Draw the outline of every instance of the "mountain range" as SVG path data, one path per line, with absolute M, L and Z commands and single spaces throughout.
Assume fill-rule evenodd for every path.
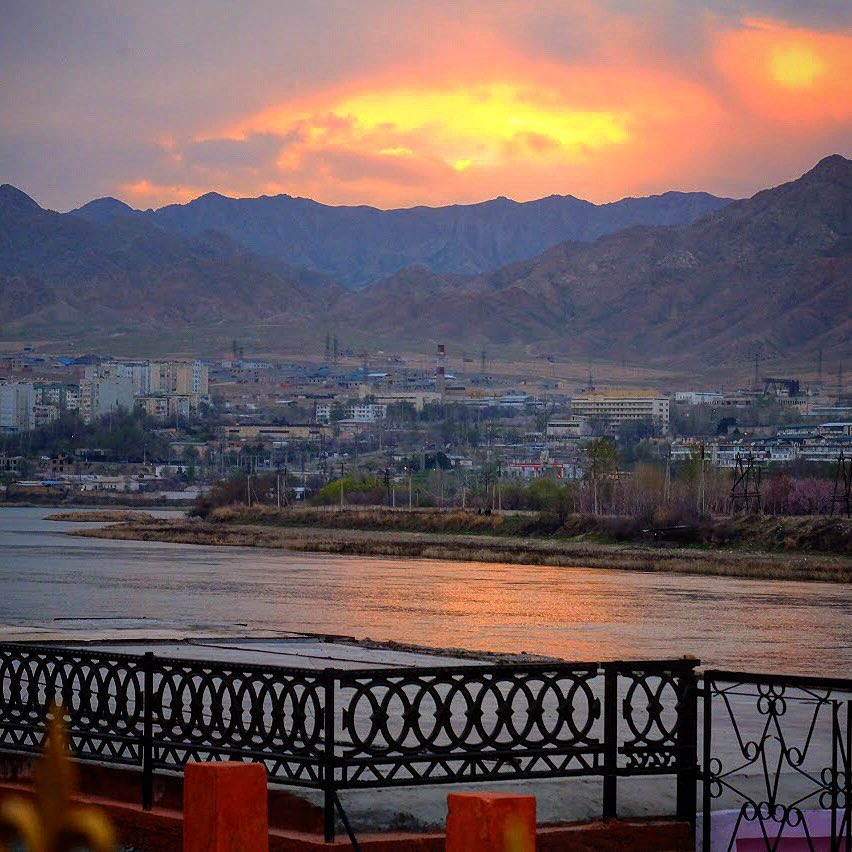
M 849 355 L 852 337 L 852 161 L 833 154 L 798 179 L 737 202 L 700 193 L 672 193 L 596 206 L 565 195 L 519 204 L 502 198 L 476 205 L 384 211 L 366 207 L 330 207 L 286 196 L 234 200 L 210 193 L 187 204 L 139 212 L 114 199 L 99 199 L 65 215 L 47 210 L 9 184 L 0 186 L 0 298 L 5 338 L 21 338 L 36 330 L 64 338 L 113 323 L 141 330 L 169 329 L 180 333 L 232 323 L 308 330 L 319 341 L 329 328 L 348 330 L 376 343 L 416 347 L 439 339 L 472 345 L 509 344 L 534 352 L 683 364 L 735 359 L 756 345 L 783 358 L 824 348 L 827 354 Z
M 247 251 L 294 266 L 326 274 L 348 288 L 364 287 L 417 263 L 440 273 L 471 275 L 492 271 L 506 264 L 535 257 L 548 248 L 564 240 L 587 241 L 637 224 L 656 225 L 684 224 L 721 207 L 731 200 L 702 193 L 669 192 L 658 196 L 625 199 L 600 206 L 569 196 L 556 195 L 522 204 L 502 197 L 479 204 L 385 210 L 369 207 L 326 206 L 309 199 L 283 196 L 234 199 L 210 192 L 186 204 L 170 205 L 156 210 L 138 211 L 113 198 L 100 198 L 72 212 L 76 216 L 103 224 L 133 218 L 185 237 L 201 237 L 211 229 L 232 239 Z

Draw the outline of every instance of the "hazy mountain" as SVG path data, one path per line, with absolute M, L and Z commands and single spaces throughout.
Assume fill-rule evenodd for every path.
M 120 323 L 129 336 L 137 329 L 177 329 L 187 341 L 202 326 L 238 324 L 242 330 L 263 329 L 263 339 L 277 346 L 291 333 L 318 342 L 332 326 L 344 337 L 407 348 L 441 340 L 451 345 L 511 343 L 533 351 L 704 366 L 740 358 L 758 342 L 767 356 L 810 353 L 823 346 L 827 356 L 849 357 L 852 347 L 852 162 L 835 154 L 797 180 L 730 204 L 686 225 L 632 227 L 590 242 L 564 241 L 536 257 L 475 276 L 435 271 L 424 264 L 409 265 L 365 289 L 346 292 L 323 275 L 251 253 L 215 225 L 197 235 L 176 234 L 115 200 L 101 199 L 70 215 L 43 210 L 25 194 L 7 185 L 0 187 L 0 293 L 5 331 L 14 337 L 33 332 L 57 337 L 107 330 Z M 483 244 L 493 226 L 492 250 L 509 244 L 511 213 L 497 213 L 528 207 L 501 200 L 488 203 L 485 219 L 476 219 L 474 207 L 444 208 L 465 220 L 464 239 L 453 246 Z M 208 205 L 215 210 L 242 210 L 242 203 L 206 196 L 169 214 Z M 347 216 L 384 217 L 371 208 L 322 208 Z M 366 241 L 359 247 L 365 266 L 387 256 Z M 560 209 L 565 199 L 544 199 L 531 207 Z M 404 213 L 426 217 L 437 211 L 392 211 L 387 222 Z M 626 215 L 642 199 L 613 205 Z M 322 206 L 290 199 L 308 210 Z M 572 199 L 579 209 L 600 209 Z
M 211 233 L 193 239 L 167 232 L 135 216 L 109 216 L 104 222 L 45 210 L 20 190 L 4 184 L 0 188 L 0 304 L 4 304 L 4 319 L 10 323 L 71 322 L 93 324 L 109 320 L 134 323 L 176 325 L 220 318 L 254 320 L 291 311 L 301 315 L 319 306 L 327 291 L 335 291 L 320 275 L 247 256 L 243 249 L 224 235 Z
M 566 239 L 587 241 L 637 224 L 664 225 L 687 223 L 730 202 L 704 193 L 671 192 L 646 198 L 629 198 L 601 206 L 569 196 L 553 196 L 521 204 L 502 197 L 479 204 L 385 210 L 369 207 L 331 207 L 311 200 L 286 196 L 234 199 L 212 192 L 190 202 L 137 213 L 137 217 L 174 233 L 195 237 L 213 229 L 228 236 L 247 250 L 295 266 L 325 272 L 347 287 L 358 287 L 380 280 L 411 264 L 421 264 L 438 273 L 476 275 L 519 260 L 531 258 Z M 82 217 L 100 222 L 132 215 L 135 211 L 116 199 L 107 198 L 94 201 L 73 212 Z
M 671 227 L 635 227 L 589 243 L 565 242 L 535 259 L 467 280 L 451 280 L 422 269 L 407 271 L 341 301 L 339 311 L 360 326 L 388 329 L 395 339 L 525 343 L 539 349 L 605 357 L 704 361 L 736 358 L 759 342 L 767 355 L 814 351 L 819 346 L 848 354 L 852 348 L 852 162 L 836 154 L 823 160 L 800 179 L 731 204 L 691 224 Z

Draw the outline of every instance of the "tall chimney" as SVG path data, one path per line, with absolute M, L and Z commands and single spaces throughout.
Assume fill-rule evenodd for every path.
M 446 390 L 445 367 L 445 345 L 440 343 L 437 345 L 436 364 L 436 391 L 441 394 L 443 400 Z

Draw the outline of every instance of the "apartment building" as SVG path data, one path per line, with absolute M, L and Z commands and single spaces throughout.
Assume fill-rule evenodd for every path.
M 35 394 L 33 383 L 9 383 L 0 385 L 0 433 L 14 434 L 31 430 L 35 426 L 34 415 Z
M 545 436 L 548 441 L 562 441 L 580 437 L 580 436 L 588 433 L 586 418 L 575 415 L 567 417 L 553 417 L 547 422 Z
M 226 426 L 223 430 L 224 438 L 234 441 L 260 440 L 265 442 L 290 441 L 296 441 L 319 442 L 331 435 L 330 427 L 318 424 L 293 424 L 281 425 L 259 424 L 244 424 L 233 426 Z
M 608 389 L 586 391 L 573 398 L 570 407 L 571 414 L 577 417 L 605 421 L 611 429 L 627 421 L 638 420 L 651 420 L 667 431 L 669 424 L 669 399 L 659 392 L 649 389 Z
M 205 397 L 209 394 L 209 371 L 207 366 L 200 361 L 196 360 L 189 362 L 182 361 L 168 362 L 151 362 L 148 366 L 148 385 L 145 394 L 172 394 L 194 396 L 198 398 Z
M 193 397 L 186 395 L 168 394 L 170 395 L 150 395 L 136 396 L 135 401 L 136 408 L 144 412 L 150 417 L 164 421 L 169 421 L 178 418 L 185 418 L 190 416 L 191 411 L 194 407 L 193 402 Z
M 357 403 L 343 406 L 341 420 L 359 423 L 373 423 L 385 418 L 387 413 L 387 405 L 380 403 Z M 316 422 L 328 424 L 331 420 L 331 414 L 334 404 L 330 402 L 317 402 L 316 407 Z
M 131 411 L 134 403 L 133 384 L 132 374 L 124 364 L 106 363 L 86 367 L 83 381 L 80 385 L 80 412 L 84 422 L 88 423 L 102 416 L 120 410 Z

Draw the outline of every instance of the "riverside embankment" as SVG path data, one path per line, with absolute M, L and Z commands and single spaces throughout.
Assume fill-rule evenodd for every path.
M 571 536 L 523 534 L 537 522 L 528 516 L 490 516 L 465 513 L 406 513 L 369 510 L 307 510 L 283 511 L 261 508 L 216 510 L 207 518 L 158 519 L 141 518 L 100 528 L 91 528 L 71 533 L 90 537 L 189 544 L 273 548 L 320 553 L 571 567 L 581 567 L 712 575 L 743 578 L 849 583 L 852 579 L 852 559 L 848 553 L 851 524 L 839 519 L 764 518 L 750 519 L 720 519 L 695 534 L 700 543 L 677 547 L 637 541 L 607 542 L 600 527 Z

